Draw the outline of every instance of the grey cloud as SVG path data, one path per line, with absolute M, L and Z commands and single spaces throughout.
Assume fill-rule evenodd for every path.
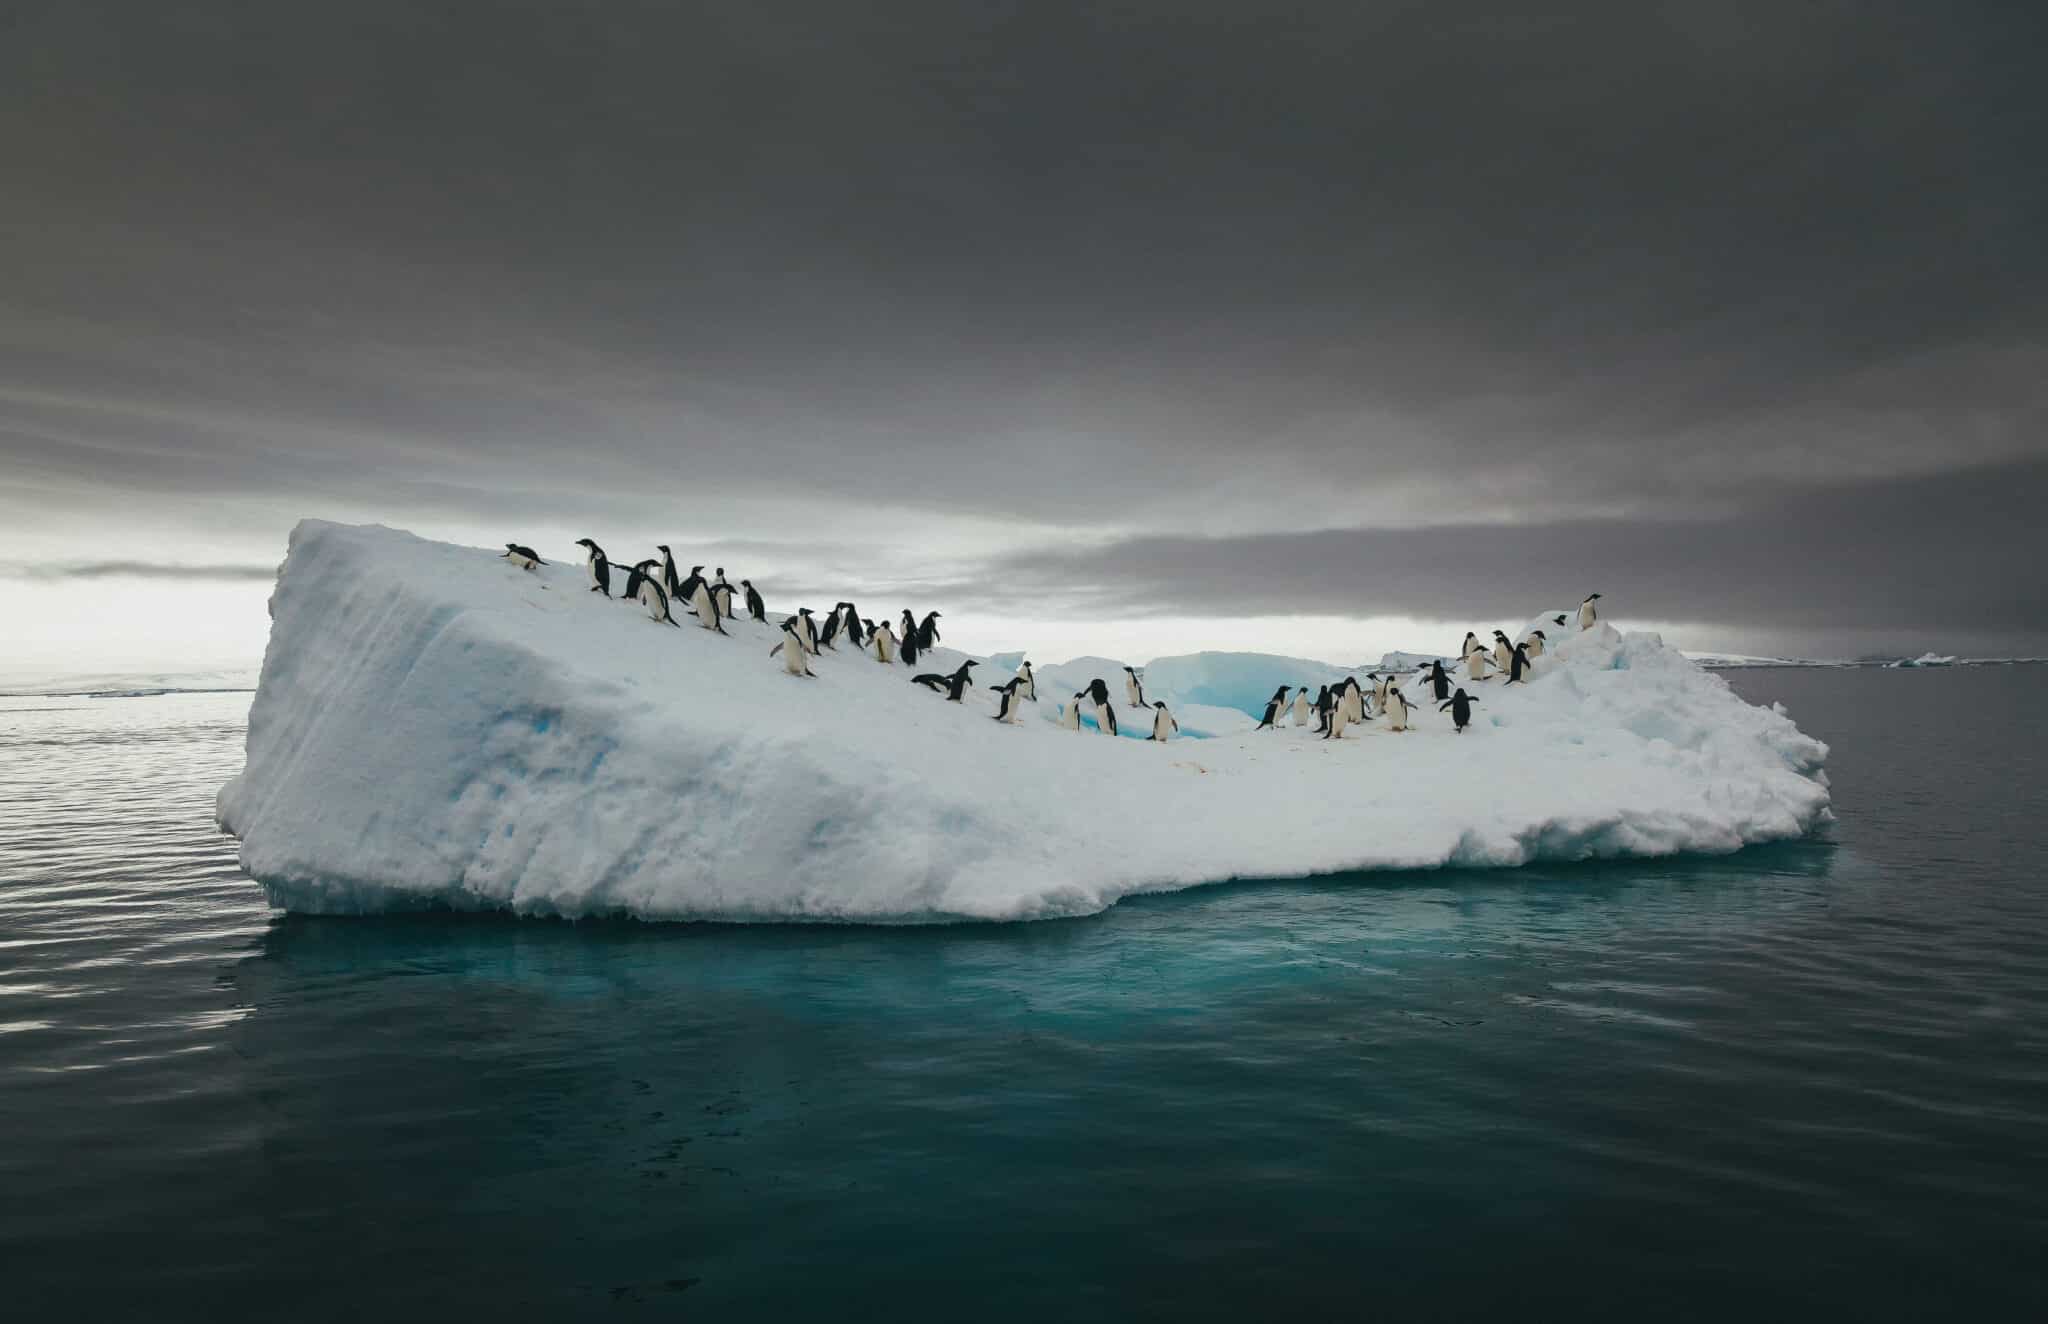
M 99 562 L 16 563 L 0 564 L 0 573 L 12 578 L 41 581 L 93 580 L 120 578 L 235 582 L 276 580 L 278 565 L 221 563 L 207 564 L 158 563 L 135 561 L 103 561 Z

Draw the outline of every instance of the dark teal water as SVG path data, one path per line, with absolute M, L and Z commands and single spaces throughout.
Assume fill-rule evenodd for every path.
M 271 916 L 210 825 L 211 791 L 239 765 L 244 696 L 0 701 L 0 1257 L 8 1317 L 179 1320 L 698 1318 L 1040 1319 L 1358 1317 L 2040 1317 L 2048 1281 L 2048 885 L 2043 879 L 2048 671 L 2021 667 L 1934 672 L 1755 672 L 1733 679 L 1831 742 L 1839 822 L 1828 838 L 1713 860 L 1242 884 L 1129 902 L 1087 921 L 915 930 L 674 927 L 447 917 L 303 920 Z

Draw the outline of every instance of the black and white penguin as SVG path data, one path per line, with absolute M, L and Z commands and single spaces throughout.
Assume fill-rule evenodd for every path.
M 878 662 L 891 664 L 897 660 L 898 652 L 896 641 L 886 622 L 878 625 L 871 625 L 868 641 Z
M 906 645 L 915 641 L 918 635 L 918 628 L 911 609 L 905 608 L 902 612 L 900 621 L 899 642 Z
M 673 619 L 670 609 L 670 599 L 657 578 L 653 568 L 654 564 L 651 560 L 645 563 L 647 569 L 641 574 L 638 599 L 653 620 L 680 628 L 680 624 Z
M 506 550 L 501 559 L 509 559 L 519 568 L 529 571 L 546 564 L 530 547 L 508 542 L 505 546 Z
M 1320 686 L 1313 707 L 1317 720 L 1315 730 L 1319 734 L 1327 731 L 1332 703 L 1329 685 Z
M 1442 662 L 1439 658 L 1427 664 L 1422 677 L 1423 683 L 1430 687 L 1431 692 L 1439 703 L 1449 698 L 1452 685 L 1451 676 L 1444 670 Z
M 1131 707 L 1144 708 L 1148 706 L 1143 694 L 1142 675 L 1136 668 L 1125 666 L 1126 679 L 1125 684 L 1127 701 Z
M 717 605 L 707 583 L 701 575 L 702 566 L 696 566 L 689 577 L 680 585 L 679 592 L 695 613 L 703 627 L 724 634 Z
M 859 615 L 854 604 L 849 601 L 838 604 L 844 615 L 844 632 L 856 647 L 865 646 L 866 636 L 863 620 Z
M 1553 617 L 1553 625 L 1560 627 L 1564 627 L 1568 622 L 1568 616 L 1564 614 L 1559 614 Z
M 620 596 L 627 600 L 636 601 L 640 600 L 640 586 L 655 563 L 651 558 L 628 567 L 629 572 L 625 586 Z
M 703 566 L 693 566 L 690 576 L 678 582 L 671 595 L 687 603 L 693 603 L 698 588 L 704 583 L 701 573 Z
M 1468 680 L 1479 681 L 1486 678 L 1487 670 L 1491 663 L 1490 653 L 1472 634 L 1468 633 L 1466 647 L 1461 656 L 1466 668 Z
M 1155 711 L 1150 739 L 1162 743 L 1170 739 L 1171 735 L 1178 733 L 1177 721 L 1172 718 L 1164 701 L 1155 701 L 1152 705 Z
M 928 651 L 937 645 L 940 640 L 940 634 L 936 623 L 943 613 L 935 610 L 928 613 L 917 626 L 918 647 L 922 651 Z
M 1305 727 L 1309 719 L 1310 705 L 1305 685 L 1295 691 L 1292 706 L 1293 725 L 1297 728 Z
M 911 678 L 911 683 L 925 687 L 937 693 L 946 693 L 949 687 L 949 677 L 939 673 L 921 673 Z
M 1080 730 L 1080 706 L 1083 695 L 1077 693 L 1072 700 L 1062 705 L 1058 725 L 1065 729 L 1076 731 Z
M 970 672 L 977 664 L 975 660 L 970 659 L 964 661 L 948 679 L 948 700 L 957 703 L 962 701 L 964 693 L 971 681 Z
M 748 579 L 742 579 L 741 584 L 748 613 L 751 618 L 762 623 L 766 623 L 765 604 L 761 596 Z
M 1529 657 L 1533 659 L 1542 655 L 1547 645 L 1547 636 L 1542 629 L 1533 630 L 1524 642 Z
M 1104 733 L 1114 735 L 1118 734 L 1118 726 L 1106 683 L 1100 677 L 1091 681 L 1086 693 L 1094 706 L 1099 729 Z
M 840 612 L 836 608 L 826 615 L 824 622 L 818 633 L 818 642 L 821 649 L 836 651 L 835 639 L 841 628 L 842 620 Z
M 813 655 L 818 655 L 820 651 L 817 640 L 817 628 L 811 614 L 811 608 L 799 608 L 797 615 L 798 619 L 797 630 L 808 652 Z
M 1494 666 L 1500 671 L 1508 670 L 1514 646 L 1502 630 L 1497 629 L 1493 632 L 1494 642 L 1492 653 Z
M 1344 719 L 1347 724 L 1353 724 L 1365 721 L 1366 711 L 1364 692 L 1355 676 L 1347 676 L 1342 683 L 1342 691 L 1340 703 L 1344 711 Z
M 795 618 L 790 618 L 781 625 L 782 640 L 770 650 L 770 656 L 781 655 L 786 672 L 791 675 L 814 676 L 808 666 L 808 656 L 802 642 L 793 625 Z
M 664 588 L 671 598 L 680 598 L 682 584 L 677 572 L 671 548 L 666 544 L 658 544 L 657 548 L 662 554 L 662 582 Z
M 1342 685 L 1332 690 L 1323 739 L 1341 739 L 1343 731 L 1349 723 L 1348 689 Z
M 915 665 L 920 654 L 914 622 L 909 632 L 897 642 L 896 649 L 902 661 L 907 665 Z
M 1026 659 L 1019 662 L 1017 677 L 1019 694 L 1026 700 L 1036 703 L 1035 680 L 1030 663 Z
M 586 569 L 590 580 L 590 591 L 598 591 L 607 597 L 611 596 L 610 589 L 609 563 L 602 549 L 590 539 L 578 539 L 576 544 L 587 549 Z
M 1510 657 L 1509 676 L 1506 684 L 1525 682 L 1533 669 L 1525 645 L 1516 645 Z
M 1439 712 L 1449 708 L 1452 715 L 1456 732 L 1461 735 L 1471 719 L 1471 710 L 1476 701 L 1470 698 L 1462 688 L 1457 688 L 1454 694 L 1439 704 Z
M 994 719 L 999 722 L 1014 723 L 1019 721 L 1024 700 L 1020 693 L 1022 686 L 1022 677 L 1017 677 L 1003 685 L 990 687 L 1000 693 L 999 707 Z
M 734 588 L 727 580 L 722 566 L 715 569 L 716 578 L 711 587 L 711 592 L 721 617 L 729 620 L 733 615 L 732 606 L 734 595 Z
M 1407 731 L 1410 707 L 1397 686 L 1389 686 L 1384 714 L 1388 717 L 1390 729 L 1396 732 Z
M 1257 729 L 1277 728 L 1278 722 L 1286 707 L 1291 687 L 1282 684 L 1266 705 Z
M 1603 595 L 1597 592 L 1589 595 L 1583 601 L 1577 612 L 1577 620 L 1578 628 L 1583 631 L 1592 627 L 1598 621 L 1598 610 L 1594 605 Z

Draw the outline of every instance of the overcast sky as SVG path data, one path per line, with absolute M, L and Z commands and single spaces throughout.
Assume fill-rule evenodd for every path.
M 0 11 L 0 603 L 13 671 L 228 664 L 260 653 L 266 588 L 297 517 L 367 519 L 488 545 L 514 538 L 566 556 L 579 535 L 631 556 L 658 539 L 790 597 L 944 609 L 964 646 L 1145 656 L 1209 646 L 1345 658 L 1440 644 L 1600 590 L 1617 620 L 1665 628 L 1689 646 L 1833 656 L 1878 652 L 2048 653 L 2048 82 L 2048 11 L 2022 4 L 1626 3 L 1225 3 L 447 0 L 17 0 Z

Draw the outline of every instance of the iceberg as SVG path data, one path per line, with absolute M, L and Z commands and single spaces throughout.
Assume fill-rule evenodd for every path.
M 396 530 L 306 521 L 296 528 L 270 604 L 273 624 L 249 721 L 245 768 L 218 793 L 219 822 L 240 840 L 240 862 L 278 908 L 331 914 L 442 907 L 560 916 L 629 915 L 654 920 L 909 922 L 1031 919 L 1092 914 L 1129 895 L 1235 878 L 1734 850 L 1807 833 L 1829 816 L 1824 747 L 1777 710 L 1753 706 L 1655 636 L 1601 626 L 1558 642 L 1526 686 L 1481 685 L 1476 723 L 1462 736 L 1429 704 L 1409 734 L 1372 721 L 1331 742 L 1292 727 L 1258 733 L 1234 707 L 1194 704 L 1176 714 L 1210 738 L 1154 743 L 1065 730 L 1054 721 L 1071 668 L 1039 669 L 1039 701 L 1017 726 L 991 720 L 1004 667 L 985 659 L 963 705 L 909 683 L 910 670 L 844 647 L 812 661 L 815 679 L 789 675 L 770 654 L 775 628 L 732 621 L 732 637 L 656 623 L 637 607 L 591 594 L 575 562 L 522 571 L 491 551 L 430 542 Z M 1203 697 L 1232 697 L 1266 663 L 1213 654 L 1155 662 L 1148 674 Z M 941 647 L 918 668 L 948 671 L 966 656 Z

